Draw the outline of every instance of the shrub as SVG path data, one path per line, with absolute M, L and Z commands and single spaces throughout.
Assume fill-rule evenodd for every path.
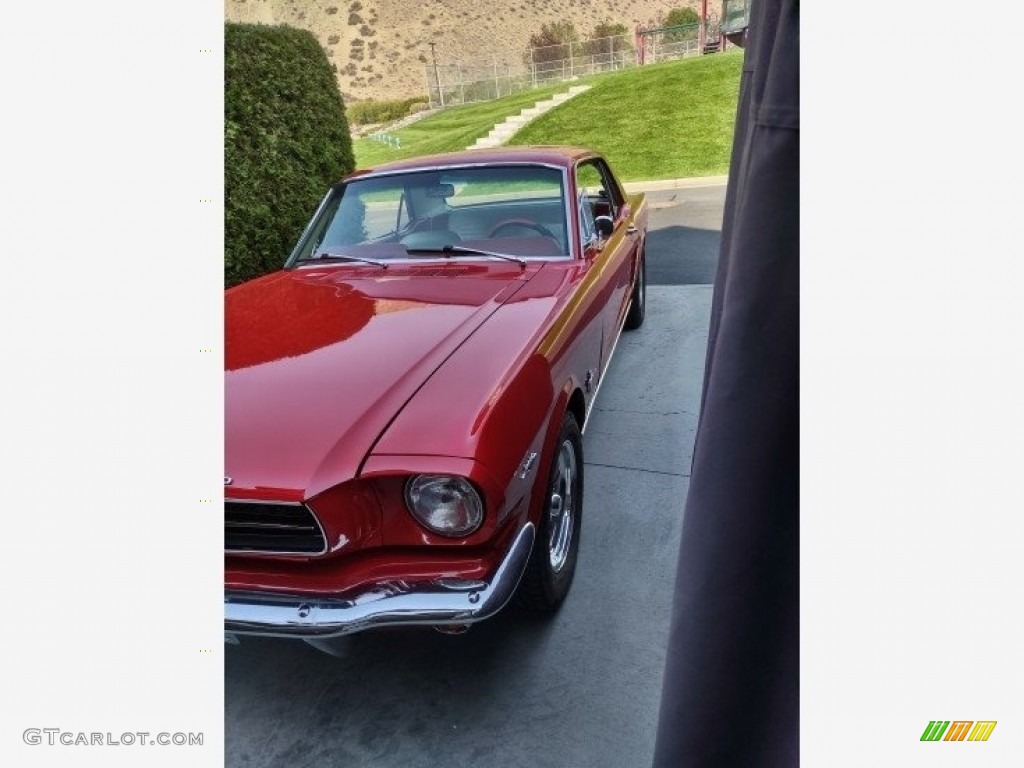
M 530 37 L 529 46 L 524 57 L 527 64 L 560 60 L 570 58 L 571 45 L 578 40 L 578 35 L 571 21 L 560 21 L 547 24 L 543 24 L 540 31 Z
M 283 26 L 231 24 L 225 25 L 225 282 L 227 287 L 280 268 L 329 185 L 354 168 L 351 140 L 345 110 L 332 69 L 324 51 L 311 33 Z
M 700 14 L 693 8 L 685 7 L 670 9 L 661 26 L 667 27 L 693 24 L 699 24 L 700 20 Z
M 614 52 L 632 51 L 632 46 L 629 41 L 629 31 L 625 24 L 605 22 L 595 26 L 589 35 L 589 39 L 583 42 L 582 48 L 585 55 L 601 55 Z
M 426 102 L 423 95 L 402 100 L 379 101 L 370 99 L 353 103 L 348 106 L 348 115 L 352 123 L 358 125 L 369 125 L 389 122 L 400 119 L 415 111 L 412 106 Z
M 700 16 L 695 9 L 688 7 L 684 8 L 675 8 L 669 11 L 662 23 L 663 28 L 674 28 L 665 33 L 665 42 L 680 42 L 686 40 L 696 40 L 699 34 Z

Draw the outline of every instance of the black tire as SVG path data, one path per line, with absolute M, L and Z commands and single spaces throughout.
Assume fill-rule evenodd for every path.
M 632 296 L 631 305 L 624 323 L 624 330 L 634 330 L 642 326 L 645 318 L 646 296 L 645 255 L 641 251 L 637 277 Z
M 568 593 L 574 576 L 579 546 L 583 503 L 583 454 L 581 433 L 573 415 L 566 414 L 555 445 L 554 454 L 545 489 L 544 504 L 532 552 L 517 593 L 517 602 L 527 609 L 540 612 L 551 612 L 558 608 Z

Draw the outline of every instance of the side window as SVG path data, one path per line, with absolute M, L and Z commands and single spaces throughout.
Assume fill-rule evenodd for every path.
M 598 159 L 592 159 L 581 164 L 577 169 L 577 185 L 581 195 L 585 194 L 590 204 L 594 216 L 608 216 L 615 219 L 623 202 L 619 191 L 613 180 L 609 170 L 604 162 Z
M 581 240 L 584 246 L 595 240 L 597 236 L 593 210 L 591 203 L 586 193 L 581 190 L 578 205 L 578 213 L 580 228 Z
M 611 179 L 613 178 L 604 162 L 596 158 L 584 162 L 577 166 L 576 173 L 577 188 L 579 197 L 578 204 L 582 240 L 585 246 L 598 236 L 594 219 L 600 216 L 605 216 L 615 220 L 623 202 L 619 190 Z
M 600 215 L 598 210 L 604 183 L 601 174 L 593 160 L 579 165 L 576 170 L 576 183 L 578 195 L 577 205 L 580 224 L 581 239 L 585 246 L 597 238 L 596 226 L 594 222 L 596 215 Z
M 602 174 L 595 161 L 588 161 L 581 164 L 577 167 L 577 185 L 581 193 L 585 192 L 588 196 L 595 197 L 599 196 L 605 189 L 604 180 Z

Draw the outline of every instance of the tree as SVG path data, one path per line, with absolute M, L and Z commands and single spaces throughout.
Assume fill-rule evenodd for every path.
M 310 32 L 282 26 L 227 24 L 225 28 L 225 283 L 229 286 L 280 268 L 328 187 L 354 167 L 349 128 L 337 81 L 322 47 Z
M 686 40 L 697 40 L 700 21 L 700 15 L 694 8 L 684 7 L 670 10 L 664 20 L 662 27 L 677 28 L 665 33 L 665 42 L 680 42 Z
M 572 50 L 572 45 L 578 41 L 578 35 L 573 24 L 567 20 L 543 25 L 540 31 L 530 37 L 530 49 L 527 53 L 526 59 L 528 63 L 537 63 L 555 61 L 571 58 Z
M 625 24 L 604 22 L 595 26 L 589 35 L 589 39 L 583 43 L 583 52 L 587 55 L 600 55 L 628 51 L 633 49 L 628 37 L 629 31 Z
M 700 23 L 700 14 L 693 8 L 687 6 L 682 8 L 675 8 L 669 11 L 664 21 L 664 27 L 679 26 Z

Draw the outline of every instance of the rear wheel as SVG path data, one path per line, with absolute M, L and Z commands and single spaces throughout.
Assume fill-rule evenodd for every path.
M 544 498 L 544 505 L 532 553 L 518 591 L 518 603 L 529 609 L 539 611 L 553 611 L 561 604 L 570 589 L 576 565 L 580 536 L 583 493 L 583 458 L 581 434 L 575 419 L 571 414 L 566 414 L 557 440 Z
M 632 296 L 630 308 L 624 323 L 624 330 L 634 330 L 643 325 L 645 315 L 646 297 L 645 256 L 641 251 L 636 281 Z

